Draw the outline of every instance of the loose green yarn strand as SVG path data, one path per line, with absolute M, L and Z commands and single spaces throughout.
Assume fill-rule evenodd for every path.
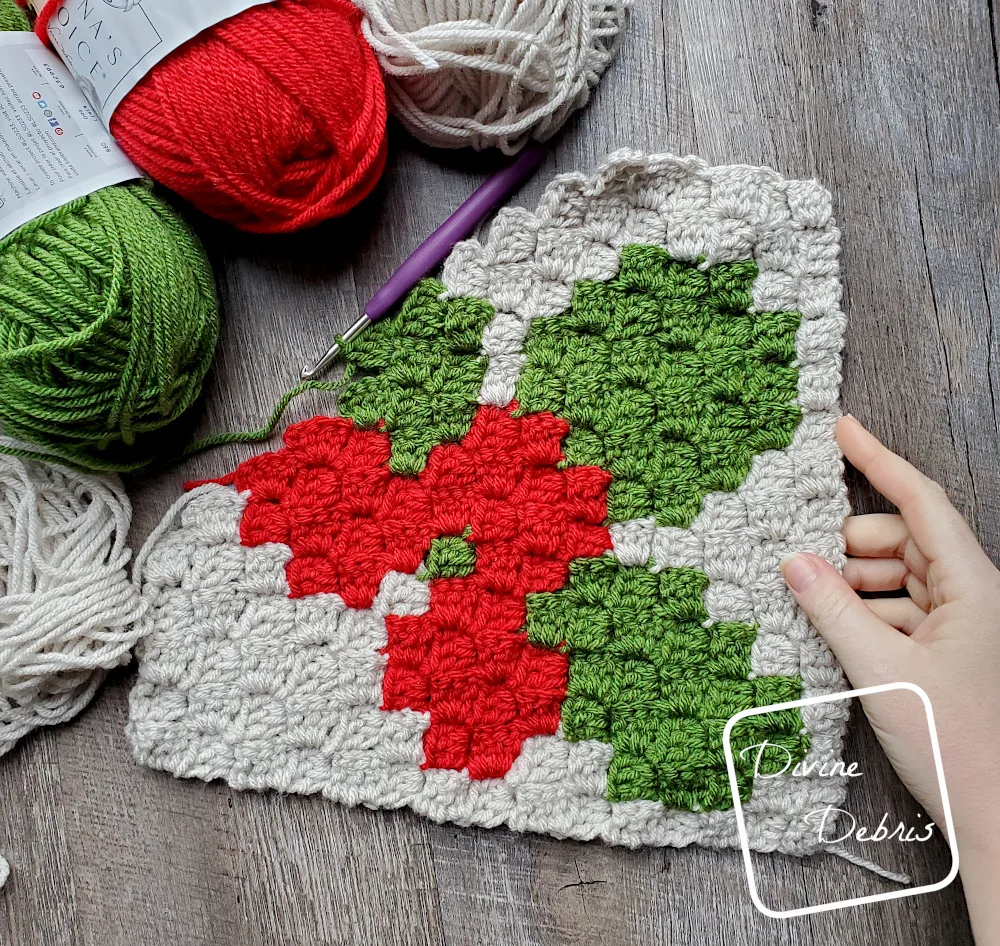
M 263 442 L 272 436 L 284 412 L 292 400 L 309 391 L 318 391 L 332 393 L 338 393 L 350 379 L 348 375 L 341 380 L 333 382 L 317 381 L 305 381 L 288 390 L 279 400 L 267 422 L 261 427 L 252 431 L 231 431 L 205 437 L 190 445 L 183 453 L 184 458 L 192 456 L 215 447 L 239 443 L 243 444 Z

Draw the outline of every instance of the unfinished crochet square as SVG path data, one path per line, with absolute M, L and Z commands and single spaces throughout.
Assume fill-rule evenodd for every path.
M 345 348 L 353 379 L 341 395 L 338 417 L 317 417 L 287 429 L 282 449 L 252 458 L 218 481 L 195 488 L 175 507 L 144 551 L 141 572 L 148 609 L 128 730 L 138 760 L 183 777 L 222 778 L 234 787 L 317 793 L 348 804 L 411 808 L 437 820 L 628 844 L 739 844 L 720 737 L 725 722 L 742 709 L 841 690 L 841 672 L 780 578 L 778 561 L 793 548 L 842 559 L 840 530 L 847 507 L 835 427 L 844 318 L 839 306 L 838 239 L 827 193 L 815 183 L 785 180 L 769 169 L 707 166 L 698 159 L 618 152 L 594 176 L 564 175 L 549 186 L 537 211 L 503 210 L 485 242 L 460 243 L 445 265 L 442 282 L 424 281 L 402 307 Z M 784 761 L 831 762 L 839 759 L 845 720 L 842 705 L 830 704 L 760 717 L 739 733 L 736 748 L 777 742 L 788 756 L 765 755 L 755 778 L 752 752 L 737 764 L 750 841 L 757 848 L 803 854 L 820 846 L 807 813 L 843 801 L 843 778 L 783 773 Z

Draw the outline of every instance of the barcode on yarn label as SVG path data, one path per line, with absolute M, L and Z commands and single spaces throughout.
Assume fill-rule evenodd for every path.
M 34 34 L 23 32 L 0 32 L 0 239 L 22 225 L 47 212 L 104 187 L 141 177 L 139 170 L 131 163 L 108 133 L 101 120 L 61 62 Z
M 58 0 L 48 26 L 48 38 L 107 126 L 117 106 L 153 67 L 172 52 L 204 30 L 250 8 L 273 0 L 219 0 L 207 4 L 204 0 Z

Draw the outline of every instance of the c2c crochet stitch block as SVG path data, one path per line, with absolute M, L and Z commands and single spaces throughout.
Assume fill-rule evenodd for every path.
M 351 376 L 335 417 L 317 417 L 287 428 L 283 446 L 185 494 L 152 537 L 139 562 L 147 610 L 127 731 L 139 762 L 185 777 L 226 780 L 233 788 L 318 793 L 347 804 L 412 808 L 438 821 L 511 828 L 630 845 L 739 844 L 721 737 L 728 718 L 742 710 L 840 690 L 841 671 L 786 589 L 777 564 L 788 550 L 809 550 L 839 562 L 847 503 L 833 430 L 838 414 L 839 358 L 845 322 L 839 306 L 838 241 L 827 192 L 813 182 L 786 180 L 767 168 L 709 167 L 697 158 L 617 152 L 593 176 L 563 175 L 549 186 L 536 213 L 511 208 L 498 214 L 487 241 L 456 246 L 439 281 L 424 280 L 395 317 L 382 321 L 345 348 Z M 752 846 L 804 855 L 822 846 L 808 814 L 842 802 L 845 781 L 830 770 L 839 757 L 846 716 L 837 703 L 758 716 L 734 733 L 739 785 Z

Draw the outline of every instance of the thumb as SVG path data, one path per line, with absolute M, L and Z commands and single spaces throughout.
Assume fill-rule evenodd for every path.
M 815 554 L 800 552 L 785 556 L 780 563 L 781 570 L 799 605 L 829 645 L 855 688 L 898 681 L 905 662 L 905 651 L 913 645 L 906 636 L 876 616 L 830 563 Z

